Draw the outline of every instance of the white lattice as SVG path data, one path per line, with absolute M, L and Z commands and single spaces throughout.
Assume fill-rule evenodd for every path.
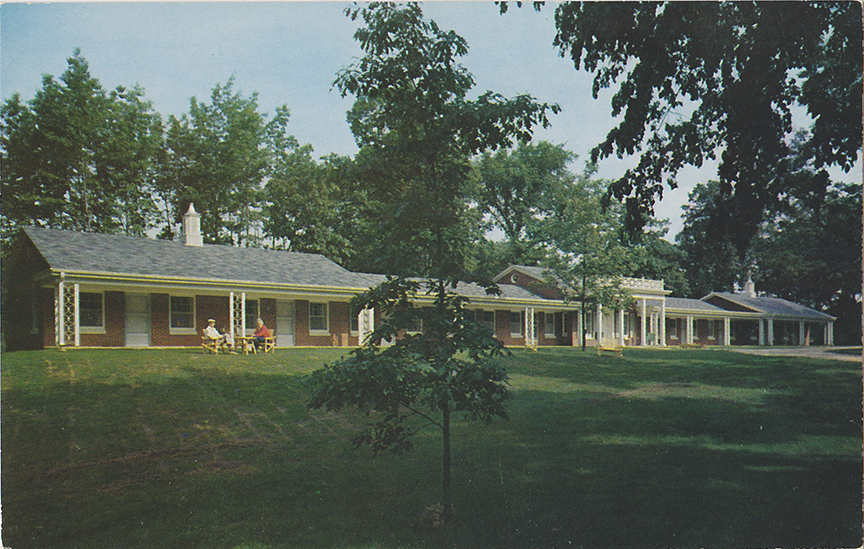
M 246 314 L 245 309 L 245 292 L 237 293 L 231 292 L 230 298 L 231 302 L 231 322 L 232 330 L 235 335 L 243 335 L 245 328 L 245 318 Z
M 79 287 L 78 284 L 66 284 L 62 282 L 58 284 L 58 291 L 56 295 L 57 301 L 57 306 L 55 309 L 55 318 L 57 329 L 57 344 L 61 346 L 66 345 L 73 345 L 78 346 L 80 343 L 78 316 Z

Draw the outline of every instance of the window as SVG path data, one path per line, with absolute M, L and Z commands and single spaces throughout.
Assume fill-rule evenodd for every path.
M 317 335 L 329 335 L 328 303 L 320 303 L 310 302 L 309 307 L 309 326 L 310 334 Z
M 195 302 L 194 297 L 178 296 L 170 296 L 169 324 L 169 332 L 178 333 L 194 333 L 195 329 Z
M 708 339 L 715 339 L 715 322 L 717 321 L 712 320 L 708 320 L 707 323 L 707 335 Z
M 359 334 L 359 314 L 351 314 L 349 308 L 350 324 L 350 331 L 353 336 Z
M 256 320 L 260 317 L 259 304 L 259 300 L 245 300 L 245 314 L 244 323 L 245 329 L 253 331 L 257 329 L 257 325 Z
M 100 293 L 89 293 L 81 292 L 79 295 L 79 322 L 81 327 L 98 328 L 104 327 L 103 318 L 103 295 Z
M 512 337 L 522 337 L 522 312 L 515 312 L 511 311 L 510 316 L 510 332 Z
M 595 313 L 588 311 L 585 315 L 585 331 L 588 337 L 595 338 L 596 336 L 594 335 Z
M 476 313 L 476 321 L 481 324 L 487 327 L 491 331 L 495 334 L 495 312 L 491 311 L 478 310 Z
M 671 339 L 678 339 L 680 320 L 682 319 L 672 318 L 666 318 L 666 328 L 667 336 Z
M 545 325 L 544 327 L 545 337 L 550 338 L 556 338 L 556 331 L 555 314 L 549 313 L 545 313 Z

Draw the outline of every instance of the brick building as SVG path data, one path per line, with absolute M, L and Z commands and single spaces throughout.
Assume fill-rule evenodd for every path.
M 350 272 L 320 255 L 204 244 L 200 235 L 198 215 L 191 206 L 184 219 L 184 235 L 178 242 L 27 227 L 14 246 L 4 280 L 4 336 L 7 350 L 68 346 L 99 347 L 151 347 L 198 346 L 208 318 L 214 318 L 220 330 L 250 335 L 258 317 L 276 333 L 277 346 L 356 346 L 375 324 L 375 311 L 350 314 L 349 299 L 386 279 L 380 275 Z M 751 282 L 741 294 L 713 293 L 699 300 L 669 297 L 662 281 L 624 278 L 623 283 L 636 302 L 629 310 L 593 310 L 584 321 L 589 345 L 632 345 L 833 344 L 833 317 L 781 299 L 757 296 Z M 549 283 L 542 268 L 513 265 L 495 277 L 502 294 L 490 297 L 480 285 L 462 284 L 454 291 L 467 297 L 478 321 L 487 325 L 505 345 L 581 345 L 583 329 L 579 303 L 565 300 L 562 287 Z

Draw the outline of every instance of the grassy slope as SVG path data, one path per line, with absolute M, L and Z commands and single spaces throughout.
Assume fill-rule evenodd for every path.
M 90 350 L 7 353 L 2 355 L 2 458 L 3 543 L 16 549 L 98 547 L 256 548 L 295 547 L 437 547 L 441 539 L 424 510 L 438 501 L 440 468 L 438 433 L 429 430 L 408 455 L 371 457 L 366 450 L 352 450 L 348 441 L 364 418 L 305 411 L 301 376 L 340 355 L 341 350 L 297 349 L 266 356 L 205 356 L 189 350 Z M 857 363 L 749 356 L 715 350 L 627 350 L 624 358 L 595 356 L 572 349 L 542 349 L 538 354 L 518 351 L 508 361 L 514 393 L 511 421 L 456 426 L 454 478 L 458 546 L 471 547 L 805 547 L 852 547 L 861 545 L 861 366 Z

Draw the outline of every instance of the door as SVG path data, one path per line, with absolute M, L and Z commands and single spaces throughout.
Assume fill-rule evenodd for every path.
M 276 305 L 276 325 L 275 329 L 276 335 L 276 343 L 277 347 L 291 347 L 295 345 L 294 309 L 294 301 L 285 301 L 277 300 Z
M 599 336 L 599 341 L 602 346 L 614 346 L 617 342 L 618 332 L 620 329 L 616 324 L 616 315 L 614 310 L 608 310 L 604 308 L 602 311 L 602 330 Z
M 148 294 L 130 294 L 126 293 L 125 346 L 126 347 L 146 347 L 150 345 L 150 302 Z

